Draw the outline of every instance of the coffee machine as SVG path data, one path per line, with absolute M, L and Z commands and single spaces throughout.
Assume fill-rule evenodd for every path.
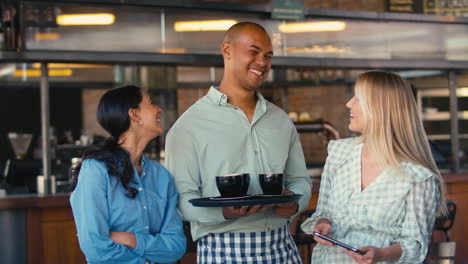
M 27 158 L 28 150 L 34 135 L 27 133 L 16 133 L 12 132 L 8 134 L 8 138 L 14 152 L 15 157 L 7 160 L 4 167 L 4 172 L 3 187 L 8 194 L 27 193 L 33 193 L 37 191 L 36 182 L 36 177 L 41 174 L 42 164 L 40 160 L 35 160 Z

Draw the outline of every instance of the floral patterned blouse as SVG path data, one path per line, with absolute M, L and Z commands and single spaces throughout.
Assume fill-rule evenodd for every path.
M 402 249 L 402 255 L 398 261 L 381 263 L 422 263 L 425 258 L 436 215 L 437 207 L 440 197 L 439 186 L 436 175 L 427 168 L 408 162 L 400 162 L 400 168 L 387 168 L 365 189 L 361 191 L 361 154 L 363 145 L 357 137 L 329 142 L 328 155 L 321 181 L 318 205 L 315 213 L 303 223 L 301 227 L 306 233 L 311 234 L 319 218 L 329 218 L 332 223 L 332 231 L 329 236 L 357 248 L 365 246 L 372 246 L 383 248 L 399 243 Z M 312 255 L 312 263 L 320 264 L 347 263 L 356 263 L 338 247 L 325 246 L 317 244 Z

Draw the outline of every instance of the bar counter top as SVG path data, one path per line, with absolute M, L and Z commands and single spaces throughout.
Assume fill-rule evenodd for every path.
M 70 205 L 69 201 L 70 193 L 57 193 L 59 194 L 49 195 L 27 194 L 18 194 L 12 195 L 0 196 L 0 209 L 7 209 L 30 208 L 38 208 L 61 207 L 69 207 Z

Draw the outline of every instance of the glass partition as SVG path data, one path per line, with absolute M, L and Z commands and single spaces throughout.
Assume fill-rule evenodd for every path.
M 81 82 L 86 83 L 110 83 L 115 81 L 114 68 L 112 65 L 92 64 L 57 63 L 48 63 L 48 76 L 50 83 L 77 83 Z M 27 83 L 37 87 L 39 87 L 39 81 L 41 74 L 41 63 L 6 63 L 4 64 L 0 64 L 0 86 L 25 85 Z
M 332 19 L 307 19 L 297 22 L 274 20 L 263 14 L 205 10 L 197 11 L 193 9 L 171 8 L 166 9 L 133 7 L 118 8 L 114 7 L 77 6 L 64 5 L 46 6 L 29 4 L 26 9 L 26 48 L 32 50 L 120 51 L 125 52 L 175 53 L 188 54 L 219 54 L 219 46 L 225 30 L 234 23 L 242 21 L 254 21 L 264 26 L 272 38 L 275 55 L 291 57 L 358 59 L 409 59 L 452 60 L 459 61 L 468 60 L 468 27 L 463 24 L 396 22 L 349 19 L 340 20 Z M 73 19 L 73 15 L 91 16 L 108 15 L 93 24 L 84 25 L 85 18 L 81 17 L 77 26 L 66 20 Z
M 329 58 L 385 59 L 413 59 L 466 60 L 468 53 L 468 46 L 462 44 L 468 42 L 468 28 L 463 25 L 455 25 L 428 23 L 386 22 L 350 20 L 308 20 L 300 23 L 285 23 L 281 25 L 281 32 L 286 46 L 284 56 L 299 56 Z
M 153 8 L 129 7 L 121 8 L 115 7 L 58 5 L 48 6 L 33 4 L 28 4 L 25 11 L 26 26 L 25 33 L 25 42 L 27 50 L 65 50 L 88 51 L 111 51 L 144 52 L 161 52 L 161 14 L 159 9 Z

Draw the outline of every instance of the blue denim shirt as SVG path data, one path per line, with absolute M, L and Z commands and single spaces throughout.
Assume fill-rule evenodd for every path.
M 142 172 L 140 176 L 134 167 L 133 185 L 138 191 L 136 198 L 132 199 L 126 196 L 127 191 L 123 187 L 120 181 L 114 176 L 110 176 L 104 163 L 96 160 L 90 159 L 84 161 L 80 171 L 77 187 L 72 194 L 70 200 L 76 224 L 80 246 L 89 263 L 128 263 L 143 264 L 147 260 L 153 262 L 170 263 L 182 258 L 186 248 L 186 240 L 183 230 L 182 222 L 177 210 L 177 204 L 178 194 L 171 176 L 163 166 L 142 156 Z M 136 235 L 136 246 L 135 250 L 114 242 L 110 239 L 110 231 L 130 232 Z

